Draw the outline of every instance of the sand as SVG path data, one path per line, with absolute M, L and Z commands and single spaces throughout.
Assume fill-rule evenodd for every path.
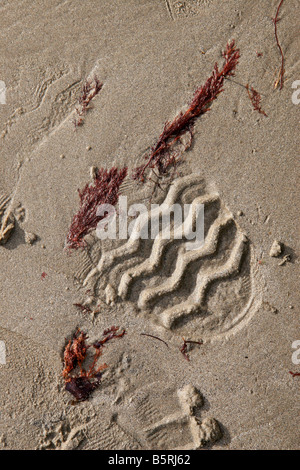
M 298 106 L 292 102 L 293 84 L 300 76 L 298 20 L 300 4 L 295 0 L 282 3 L 278 32 L 285 58 L 284 86 L 274 88 L 281 62 L 274 35 L 273 19 L 279 2 L 169 0 L 83 1 L 1 1 L 1 30 L 0 79 L 6 83 L 6 104 L 0 104 L 0 144 L 1 264 L 0 341 L 5 343 L 6 363 L 0 364 L 0 448 L 7 449 L 249 449 L 299 449 L 299 379 L 288 374 L 300 370 L 292 361 L 292 343 L 299 339 L 299 173 Z M 184 155 L 176 179 L 155 196 L 160 204 L 175 184 L 180 187 L 174 196 L 182 204 L 202 196 L 206 205 L 206 233 L 210 248 L 204 258 L 198 252 L 190 270 L 183 270 L 176 281 L 172 273 L 180 255 L 173 240 L 157 268 L 151 261 L 161 250 L 149 241 L 132 249 L 125 243 L 99 241 L 93 232 L 87 236 L 87 249 L 68 253 L 63 249 L 71 220 L 80 205 L 77 190 L 91 180 L 91 167 L 134 167 L 142 163 L 143 154 L 158 138 L 166 121 L 172 119 L 190 101 L 194 91 L 210 76 L 215 62 L 222 63 L 221 53 L 228 41 L 234 38 L 241 54 L 235 77 L 225 83 L 224 91 L 196 123 L 193 145 Z M 102 356 L 108 367 L 98 388 L 87 401 L 74 404 L 72 395 L 64 390 L 62 355 L 65 342 L 80 327 L 94 342 L 111 324 L 126 327 L 127 335 L 108 344 Z M 85 78 L 96 74 L 104 86 L 94 99 L 81 127 L 74 131 L 75 106 Z M 132 202 L 149 202 L 152 184 L 142 187 L 127 179 L 122 189 Z M 248 84 L 260 92 L 266 117 L 253 109 L 244 85 Z M 189 363 L 181 353 L 182 338 L 203 342 L 202 346 L 194 345 L 189 352 Z M 99 304 L 99 314 L 83 314 L 73 303 L 89 304 L 92 310 Z M 282 254 L 269 256 L 274 240 L 282 243 Z M 167 345 L 140 333 L 158 335 Z M 104 256 L 110 261 L 104 270 Z M 220 249 L 215 250 L 214 235 Z

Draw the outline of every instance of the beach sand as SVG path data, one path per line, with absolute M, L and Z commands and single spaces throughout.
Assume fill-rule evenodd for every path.
M 293 83 L 300 78 L 299 1 L 282 2 L 277 29 L 285 59 L 283 88 L 277 83 L 282 59 L 274 35 L 274 21 L 279 1 L 129 0 L 71 2 L 59 0 L 30 2 L 26 0 L 1 2 L 1 27 L 0 80 L 6 84 L 6 104 L 0 104 L 0 228 L 4 238 L 0 247 L 0 340 L 7 355 L 0 360 L 0 449 L 189 449 L 207 447 L 215 449 L 299 449 L 299 377 L 293 377 L 288 371 L 299 372 L 300 366 L 292 362 L 293 344 L 299 338 L 299 106 L 292 101 Z M 129 171 L 142 164 L 145 152 L 156 142 L 166 121 L 171 121 L 191 101 L 194 91 L 208 79 L 216 62 L 222 66 L 222 49 L 234 38 L 241 55 L 235 76 L 225 81 L 224 88 L 207 113 L 196 120 L 192 146 L 182 154 L 182 162 L 172 181 L 156 192 L 153 202 L 161 202 L 178 185 L 176 196 L 181 204 L 203 196 L 207 204 L 206 228 L 215 227 L 223 233 L 216 248 L 179 276 L 179 284 L 172 285 L 172 272 L 180 255 L 175 242 L 161 258 L 159 268 L 151 266 L 151 241 L 131 252 L 126 244 L 98 241 L 94 231 L 86 237 L 87 249 L 65 251 L 65 242 L 72 218 L 79 208 L 78 190 L 91 181 L 90 168 L 129 167 Z M 126 328 L 126 335 L 106 345 L 101 361 L 108 365 L 100 385 L 87 400 L 74 405 L 74 397 L 64 389 L 62 356 L 66 340 L 80 327 L 95 342 L 111 324 Z M 95 96 L 81 126 L 74 130 L 77 101 L 85 79 L 96 75 L 103 84 L 102 90 Z M 153 188 L 151 184 L 140 185 L 128 177 L 120 190 L 131 202 L 149 203 Z M 244 85 L 259 91 L 264 115 L 254 109 Z M 106 271 L 100 265 L 104 255 L 122 244 L 121 256 L 110 258 Z M 182 338 L 195 341 L 203 340 L 203 345 L 188 345 L 189 362 L 181 352 Z M 269 255 L 274 239 L 282 242 L 282 252 L 277 258 Z M 198 311 L 193 289 L 203 289 L 202 310 Z M 94 315 L 73 306 L 76 302 L 100 310 Z M 141 275 L 136 269 L 143 261 L 148 273 Z M 181 315 L 182 322 L 172 321 L 172 315 Z M 141 333 L 160 337 L 164 343 Z M 213 225 L 217 212 L 222 219 Z

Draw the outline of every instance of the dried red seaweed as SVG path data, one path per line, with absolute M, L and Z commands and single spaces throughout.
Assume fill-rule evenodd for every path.
M 87 337 L 86 333 L 82 332 L 78 329 L 71 339 L 70 339 L 65 347 L 64 352 L 64 362 L 63 377 L 67 378 L 70 373 L 78 366 L 82 373 L 82 364 L 86 357 L 88 346 L 86 345 L 86 341 Z
M 300 372 L 296 372 L 294 373 L 291 371 L 288 372 L 293 376 L 293 378 L 297 376 L 300 376 Z
M 169 348 L 169 346 L 167 342 L 160 338 L 156 336 L 150 334 L 142 333 L 140 334 L 143 336 L 147 336 L 154 339 L 158 340 L 162 342 Z
M 261 114 L 267 117 L 267 114 L 262 110 L 261 105 L 261 96 L 258 91 L 253 88 L 252 86 L 250 89 L 248 83 L 245 87 L 248 93 L 249 98 L 253 106 L 254 110 L 258 111 Z
M 74 123 L 75 129 L 83 124 L 84 115 L 85 115 L 89 107 L 91 101 L 102 89 L 103 85 L 95 75 L 94 78 L 90 80 L 85 80 L 85 81 L 82 87 L 81 93 L 78 99 L 78 105 L 80 106 L 76 107 L 76 112 L 79 117 L 74 119 Z
M 187 361 L 191 361 L 190 360 L 187 349 L 188 344 L 195 344 L 202 345 L 203 343 L 202 341 L 198 341 L 186 340 L 183 337 L 183 343 L 181 347 L 180 346 L 180 351 L 183 355 Z
M 159 137 L 157 142 L 151 149 L 150 154 L 145 157 L 147 161 L 145 164 L 134 169 L 133 174 L 133 178 L 141 182 L 145 182 L 145 174 L 146 170 L 156 168 L 158 171 L 159 175 L 166 175 L 169 169 L 177 165 L 181 156 L 180 150 L 175 151 L 175 144 L 179 142 L 182 136 L 188 132 L 190 139 L 184 144 L 184 150 L 190 147 L 193 136 L 193 131 L 195 120 L 209 110 L 211 104 L 223 90 L 224 80 L 228 77 L 233 76 L 240 56 L 239 50 L 235 46 L 235 40 L 227 44 L 226 49 L 222 54 L 225 60 L 222 68 L 220 71 L 216 62 L 212 73 L 203 86 L 200 87 L 195 91 L 193 99 L 189 105 L 187 111 L 179 113 L 172 122 L 166 122 L 163 131 Z
M 107 204 L 116 205 L 119 197 L 119 190 L 122 183 L 127 174 L 127 168 L 118 169 L 114 167 L 109 170 L 101 169 L 96 171 L 96 173 L 93 184 L 86 184 L 82 191 L 78 190 L 80 199 L 80 208 L 73 218 L 66 241 L 66 247 L 70 249 L 76 249 L 85 246 L 84 238 L 91 230 L 95 229 L 99 221 L 106 216 L 96 216 L 98 206 L 102 204 Z
M 78 329 L 71 339 L 67 343 L 64 350 L 64 368 L 62 374 L 65 380 L 65 389 L 73 395 L 77 401 L 83 401 L 87 399 L 93 391 L 99 386 L 102 375 L 102 371 L 108 367 L 107 364 L 102 364 L 96 368 L 96 364 L 102 353 L 103 345 L 108 341 L 114 338 L 118 338 L 123 337 L 126 332 L 124 329 L 121 333 L 118 333 L 118 327 L 113 326 L 103 332 L 103 339 L 93 344 L 94 350 L 94 358 L 88 370 L 83 369 L 83 364 L 87 357 L 87 351 L 90 346 L 86 344 L 87 335 Z M 76 372 L 76 368 L 79 368 L 79 372 Z
M 195 344 L 202 345 L 203 343 L 203 341 L 199 341 L 185 340 L 186 343 L 191 344 Z
M 103 334 L 104 338 L 103 339 L 98 341 L 93 344 L 94 348 L 98 349 L 100 348 L 107 342 L 114 338 L 119 338 L 123 337 L 126 333 L 126 330 L 124 329 L 120 332 L 118 332 L 119 328 L 119 326 L 113 326 L 108 329 L 104 330 Z
M 78 303 L 76 303 L 72 304 L 82 311 L 82 313 L 92 313 L 92 311 L 90 307 L 89 306 Z
M 187 343 L 183 337 L 183 343 L 181 347 L 180 346 L 180 351 L 183 355 L 187 361 L 190 361 L 190 359 L 187 353 Z
M 279 11 L 281 7 L 284 0 L 281 0 L 277 8 L 276 14 L 274 20 L 273 18 L 275 38 L 278 48 L 280 52 L 281 58 L 281 65 L 280 69 L 279 78 L 275 83 L 275 88 L 277 87 L 279 80 L 280 82 L 280 90 L 282 89 L 283 85 L 284 67 L 284 55 L 279 41 L 277 29 L 277 24 L 280 20 L 279 18 L 278 20 Z

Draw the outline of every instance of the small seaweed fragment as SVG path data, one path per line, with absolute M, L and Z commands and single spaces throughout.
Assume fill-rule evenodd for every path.
M 182 340 L 183 338 L 183 343 L 181 347 L 180 346 L 180 351 L 183 355 L 187 361 L 190 361 L 190 359 L 187 353 L 187 343 L 185 339 L 183 337 Z
M 249 88 L 249 84 L 248 83 L 245 87 L 248 93 L 249 98 L 253 106 L 254 110 L 258 111 L 259 113 L 265 115 L 263 116 L 267 117 L 267 114 L 262 110 L 261 105 L 261 96 L 257 90 L 255 90 L 251 85 L 251 88 Z
M 94 350 L 94 356 L 91 364 L 88 370 L 84 369 L 83 364 L 87 358 L 87 352 L 91 345 L 87 345 L 86 341 L 88 337 L 86 334 L 78 329 L 71 339 L 67 343 L 64 350 L 64 368 L 62 374 L 65 380 L 65 389 L 73 395 L 77 401 L 83 401 L 89 398 L 90 394 L 100 385 L 102 375 L 102 371 L 108 367 L 107 364 L 101 364 L 100 366 L 96 367 L 97 362 L 102 353 L 103 345 L 108 341 L 117 337 L 123 337 L 125 333 L 125 330 L 118 334 L 118 327 L 113 326 L 103 332 L 103 339 L 93 344 Z M 79 368 L 79 372 L 75 371 Z
M 74 123 L 75 129 L 83 124 L 84 117 L 87 112 L 89 105 L 91 101 L 102 89 L 103 85 L 95 75 L 94 78 L 89 80 L 85 80 L 85 81 L 82 87 L 81 93 L 78 99 L 78 105 L 80 105 L 76 107 L 76 112 L 79 117 L 74 119 Z
M 187 349 L 188 344 L 195 344 L 202 345 L 203 343 L 202 341 L 198 341 L 186 340 L 183 337 L 183 343 L 181 347 L 180 346 L 180 351 L 183 355 L 187 361 L 191 361 L 190 360 Z
M 82 377 L 75 377 L 68 379 L 70 380 L 66 382 L 65 390 L 69 392 L 75 397 L 77 401 L 83 401 L 87 400 L 92 392 L 98 387 L 100 382 L 96 380 L 93 384 L 90 379 L 90 378 L 84 376 Z
M 203 341 L 199 341 L 185 340 L 185 342 L 189 344 L 192 343 L 190 344 L 195 344 L 202 345 L 203 343 Z
M 66 242 L 66 247 L 70 249 L 77 249 L 85 246 L 84 238 L 91 230 L 95 229 L 99 221 L 103 219 L 106 215 L 102 216 L 97 216 L 97 208 L 102 204 L 116 205 L 119 197 L 119 189 L 123 181 L 127 174 L 127 168 L 118 169 L 114 167 L 108 170 L 102 168 L 97 170 L 92 184 L 86 184 L 82 191 L 78 190 L 80 201 L 80 209 L 73 217 Z
M 159 137 L 157 143 L 151 148 L 150 153 L 144 158 L 147 160 L 145 164 L 134 169 L 133 174 L 133 178 L 141 182 L 145 182 L 145 174 L 147 169 L 157 169 L 159 175 L 166 175 L 171 167 L 176 167 L 181 157 L 182 152 L 175 147 L 176 143 L 181 143 L 184 151 L 190 147 L 192 142 L 194 126 L 196 119 L 208 111 L 211 104 L 218 96 L 222 92 L 225 79 L 233 75 L 240 56 L 239 48 L 237 50 L 234 39 L 232 42 L 227 44 L 225 51 L 223 52 L 224 62 L 222 69 L 220 71 L 217 63 L 215 63 L 214 70 L 203 86 L 196 89 L 194 96 L 188 107 L 187 111 L 179 113 L 172 122 L 166 122 L 163 131 Z M 189 138 L 185 143 L 180 140 L 184 134 L 189 135 Z
M 291 371 L 288 372 L 292 375 L 293 378 L 297 376 L 300 376 L 300 372 L 295 372 L 295 373 Z
M 143 336 L 147 336 L 154 339 L 158 340 L 162 342 L 169 348 L 169 346 L 167 342 L 160 338 L 156 336 L 150 334 L 142 333 L 139 335 Z
M 103 347 L 103 345 L 109 341 L 114 338 L 119 338 L 123 337 L 126 333 L 126 330 L 124 329 L 120 332 L 118 332 L 119 328 L 119 326 L 113 326 L 108 329 L 104 330 L 103 334 L 104 338 L 103 339 L 98 341 L 93 344 L 94 348 L 98 349 L 102 347 Z
M 285 70 L 284 69 L 284 56 L 282 48 L 279 41 L 277 29 L 277 24 L 280 20 L 279 18 L 278 20 L 279 11 L 281 7 L 284 0 L 281 0 L 277 8 L 275 18 L 272 19 L 274 24 L 274 30 L 276 42 L 281 56 L 281 65 L 279 73 L 279 78 L 277 79 L 275 83 L 274 88 L 278 88 L 277 87 L 280 82 L 280 90 L 282 89 L 283 85 L 283 79 Z
M 92 311 L 90 307 L 89 306 L 78 303 L 74 303 L 73 305 L 79 309 L 80 309 L 82 313 L 92 313 Z

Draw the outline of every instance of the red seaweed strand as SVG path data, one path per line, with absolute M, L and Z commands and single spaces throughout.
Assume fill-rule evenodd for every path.
M 184 144 L 184 150 L 190 147 L 192 141 L 194 125 L 197 118 L 207 112 L 210 108 L 211 104 L 223 90 L 224 80 L 229 77 L 233 76 L 240 57 L 239 49 L 237 49 L 234 40 L 227 44 L 225 51 L 223 52 L 224 62 L 222 69 L 220 71 L 217 63 L 215 63 L 214 70 L 203 86 L 199 87 L 195 92 L 187 111 L 179 113 L 172 122 L 166 122 L 163 131 L 159 137 L 157 143 L 151 148 L 150 155 L 145 156 L 147 162 L 143 165 L 134 169 L 133 174 L 133 178 L 141 182 L 145 182 L 145 174 L 146 170 L 156 168 L 160 175 L 166 175 L 170 167 L 174 167 L 178 162 L 181 155 L 180 151 L 175 151 L 174 147 L 184 134 L 189 134 L 189 138 L 188 142 Z
M 121 338 L 126 334 L 126 330 L 124 329 L 120 332 L 118 332 L 119 328 L 119 326 L 113 326 L 108 329 L 104 330 L 103 334 L 104 338 L 103 339 L 98 341 L 93 344 L 94 348 L 98 349 L 102 347 L 103 347 L 103 345 L 109 341 L 114 338 Z
M 276 14 L 274 20 L 273 18 L 275 36 L 276 42 L 281 55 L 281 59 L 280 76 L 279 74 L 280 80 L 280 90 L 281 90 L 283 86 L 284 66 L 284 56 L 282 48 L 279 41 L 277 28 L 277 24 L 280 20 L 279 18 L 278 20 L 279 11 L 281 7 L 284 0 L 281 0 L 277 8 Z M 275 89 L 277 87 L 278 83 L 278 81 L 276 81 L 275 85 Z
M 97 216 L 97 208 L 102 204 L 108 204 L 115 205 L 118 201 L 120 187 L 127 174 L 127 168 L 118 169 L 114 167 L 108 170 L 102 168 L 97 171 L 92 184 L 86 184 L 82 191 L 78 190 L 80 201 L 80 209 L 73 217 L 66 242 L 66 247 L 70 249 L 77 249 L 85 246 L 84 238 L 91 230 L 95 229 L 99 221 L 106 216 Z
M 295 372 L 295 373 L 291 371 L 288 372 L 292 375 L 293 378 L 297 376 L 300 376 L 300 372 Z
M 181 347 L 180 346 L 180 351 L 183 355 L 187 361 L 190 361 L 189 355 L 187 353 L 187 343 L 185 339 L 183 337 L 183 343 Z
M 187 361 L 190 361 L 187 348 L 188 344 L 193 344 L 202 345 L 203 343 L 203 341 L 199 341 L 185 340 L 183 337 L 183 343 L 181 347 L 180 346 L 180 351 L 183 355 Z
M 74 123 L 75 129 L 83 124 L 84 117 L 89 107 L 91 101 L 102 89 L 103 85 L 95 75 L 94 78 L 89 80 L 85 80 L 85 81 L 82 87 L 81 93 L 78 99 L 78 105 L 80 105 L 76 107 L 76 112 L 79 117 L 74 119 Z
M 255 90 L 251 85 L 251 88 L 250 89 L 248 83 L 245 87 L 248 93 L 249 98 L 253 106 L 254 110 L 258 111 L 258 112 L 266 117 L 267 117 L 267 114 L 262 110 L 261 105 L 261 96 L 257 90 Z
M 185 340 L 185 342 L 191 344 L 195 344 L 202 345 L 203 343 L 203 341 L 197 341 Z
M 150 334 L 144 333 L 139 334 L 142 336 L 146 336 L 160 341 L 163 342 L 169 349 L 169 346 L 167 342 L 160 338 L 156 336 Z

